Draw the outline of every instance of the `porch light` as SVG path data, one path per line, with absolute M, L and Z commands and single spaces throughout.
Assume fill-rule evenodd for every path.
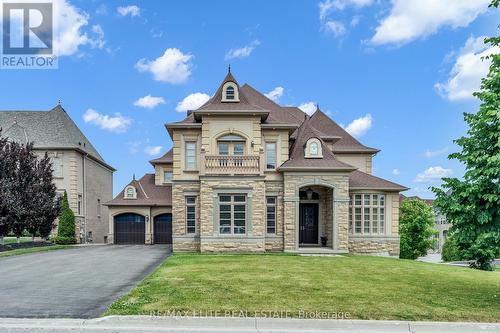
M 308 188 L 306 191 L 307 198 L 308 200 L 312 200 L 313 192 L 311 188 Z

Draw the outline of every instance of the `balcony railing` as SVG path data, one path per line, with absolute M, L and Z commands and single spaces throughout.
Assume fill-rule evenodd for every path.
M 263 154 L 255 155 L 205 155 L 202 150 L 201 157 L 201 175 L 263 175 Z

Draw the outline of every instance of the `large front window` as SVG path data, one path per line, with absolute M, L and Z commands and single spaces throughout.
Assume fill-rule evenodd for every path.
M 240 194 L 224 194 L 219 196 L 219 234 L 246 234 L 246 218 L 247 214 L 246 210 L 247 204 L 247 199 L 246 195 Z
M 385 195 L 379 194 L 354 194 L 350 196 L 349 217 L 349 232 L 352 234 L 377 235 L 385 233 Z

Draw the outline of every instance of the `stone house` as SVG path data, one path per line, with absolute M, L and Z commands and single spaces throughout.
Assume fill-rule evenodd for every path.
M 241 251 L 256 252 L 271 251 L 337 253 L 378 253 L 399 255 L 399 193 L 407 188 L 372 175 L 372 160 L 379 150 L 365 146 L 350 135 L 318 108 L 311 117 L 296 107 L 280 106 L 247 84 L 240 86 L 230 71 L 211 99 L 199 108 L 188 112 L 184 120 L 165 125 L 173 143 L 172 149 L 159 159 L 150 161 L 156 171 L 130 183 L 109 203 L 110 243 L 172 243 L 174 251 Z
M 71 119 L 60 104 L 49 111 L 0 111 L 0 128 L 2 128 L 2 135 L 11 140 L 22 143 L 33 142 L 35 152 L 41 156 L 47 153 L 53 163 L 53 178 L 59 195 L 63 195 L 66 190 L 70 206 L 76 216 L 76 237 L 82 242 L 91 241 L 97 243 L 106 243 L 108 235 L 108 208 L 103 204 L 112 199 L 113 173 L 115 169 L 105 162 L 103 158 Z

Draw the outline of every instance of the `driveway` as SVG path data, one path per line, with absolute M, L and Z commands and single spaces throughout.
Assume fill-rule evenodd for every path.
M 0 258 L 0 317 L 33 317 L 88 318 L 99 316 L 114 301 L 137 285 L 141 280 L 155 269 L 170 253 L 170 249 L 167 245 L 140 246 L 111 246 L 104 245 L 100 246 L 91 246 Z

